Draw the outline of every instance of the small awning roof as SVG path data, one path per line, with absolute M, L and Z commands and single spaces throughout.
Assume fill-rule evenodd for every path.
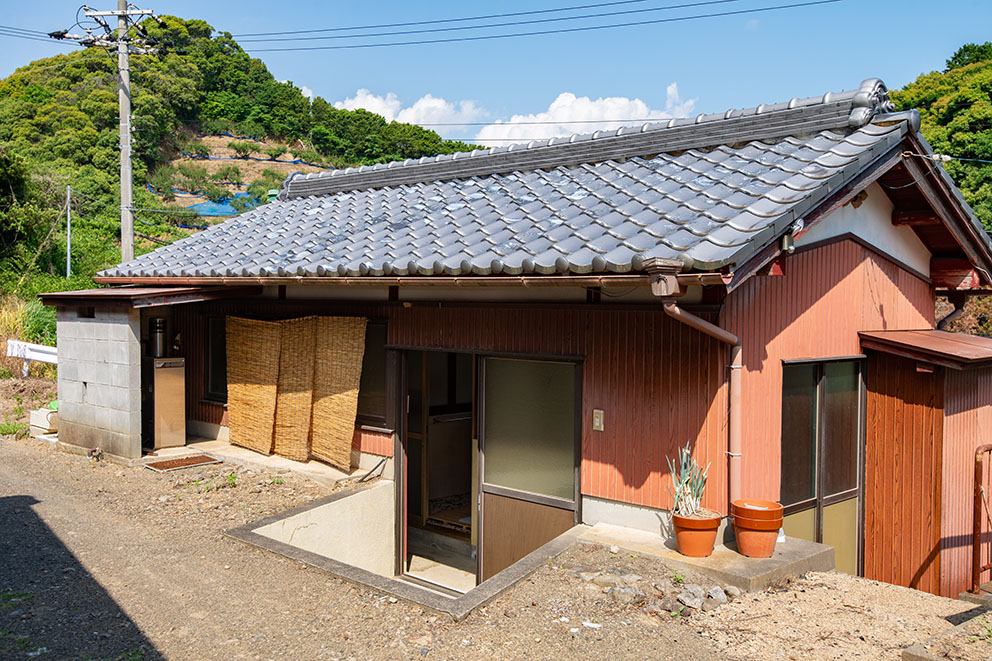
M 253 286 L 196 286 L 174 287 L 118 287 L 46 293 L 39 295 L 45 305 L 65 306 L 121 306 L 139 308 L 188 303 L 227 298 L 236 298 L 259 295 L 262 291 L 262 285 Z
M 862 348 L 880 351 L 955 369 L 971 369 L 983 367 L 992 367 L 992 338 L 982 337 L 967 334 L 928 329 L 923 330 L 871 331 L 859 332 Z

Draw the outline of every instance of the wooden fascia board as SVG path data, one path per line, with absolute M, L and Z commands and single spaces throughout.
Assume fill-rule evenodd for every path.
M 861 349 L 874 350 L 906 358 L 916 361 L 929 363 L 958 370 L 961 370 L 970 365 L 966 362 L 920 350 L 914 350 L 906 345 L 890 343 L 873 338 L 860 337 Z
M 904 165 L 920 192 L 943 221 L 945 226 L 971 262 L 983 272 L 987 283 L 992 284 L 992 253 L 986 243 L 977 233 L 979 229 L 975 227 L 966 211 L 962 209 L 952 191 L 948 190 L 945 182 L 939 172 L 930 172 L 922 167 L 919 157 L 910 156 L 904 159 Z M 907 139 L 914 153 L 922 153 L 923 145 L 911 134 Z M 940 168 L 939 164 L 933 163 L 933 168 Z

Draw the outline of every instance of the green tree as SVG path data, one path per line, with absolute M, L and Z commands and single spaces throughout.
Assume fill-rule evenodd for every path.
M 980 44 L 968 43 L 959 48 L 946 62 L 945 72 L 974 63 L 992 60 L 992 42 L 987 42 Z
M 992 163 L 982 161 L 992 161 L 992 60 L 985 60 L 952 68 L 946 72 L 933 72 L 922 75 L 903 89 L 893 93 L 894 100 L 900 109 L 917 108 L 921 115 L 923 133 L 936 152 L 967 160 L 954 160 L 943 165 L 955 181 L 985 227 L 992 228 Z

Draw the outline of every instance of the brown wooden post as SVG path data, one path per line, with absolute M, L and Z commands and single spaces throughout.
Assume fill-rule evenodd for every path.
M 975 460 L 973 507 L 972 582 L 971 593 L 979 593 L 981 558 L 980 560 L 981 532 L 981 492 L 983 472 L 983 463 L 982 458 L 983 448 L 976 450 Z
M 983 494 L 983 488 L 984 468 L 983 455 L 992 451 L 992 444 L 985 444 L 976 449 L 975 462 L 975 471 L 973 515 L 972 585 L 970 592 L 977 594 L 980 590 L 980 578 L 983 571 L 992 567 L 992 563 L 982 564 L 981 557 Z

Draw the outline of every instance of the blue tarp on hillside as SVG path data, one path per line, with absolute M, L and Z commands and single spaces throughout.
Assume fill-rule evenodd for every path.
M 185 210 L 194 212 L 201 216 L 233 216 L 241 213 L 235 207 L 231 205 L 229 199 L 225 198 L 218 202 L 208 201 L 184 207 Z M 248 193 L 236 193 L 234 197 L 242 199 L 249 203 L 249 207 L 252 208 L 258 203 L 250 197 Z

